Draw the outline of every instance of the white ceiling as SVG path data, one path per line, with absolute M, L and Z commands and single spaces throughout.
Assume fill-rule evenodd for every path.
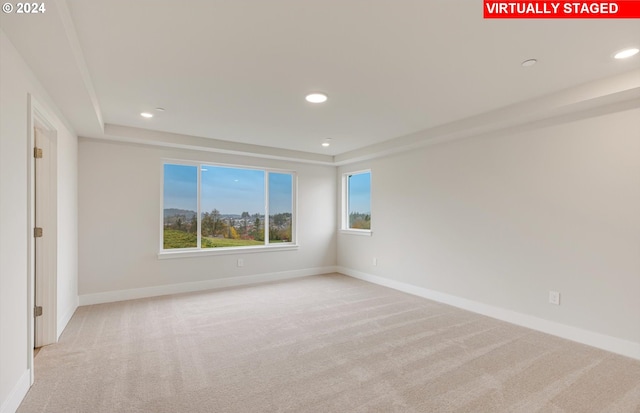
M 481 0 L 162 0 L 59 0 L 47 3 L 47 12 L 40 16 L 3 15 L 0 24 L 80 136 L 99 138 L 125 126 L 214 139 L 242 143 L 327 155 L 338 155 L 356 151 L 399 137 L 461 121 L 583 84 L 640 70 L 640 55 L 625 61 L 614 60 L 611 53 L 628 46 L 640 47 L 640 20 L 484 20 Z M 329 95 L 329 102 L 317 106 L 304 101 L 305 93 L 321 90 Z M 538 58 L 537 66 L 521 68 L 523 59 Z M 141 111 L 153 111 L 156 116 L 149 120 L 139 117 Z M 332 146 L 323 149 L 321 142 L 330 137 Z M 154 112 L 155 107 L 165 107 L 165 112 Z

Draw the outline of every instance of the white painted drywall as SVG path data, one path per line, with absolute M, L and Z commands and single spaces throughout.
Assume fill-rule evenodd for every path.
M 58 219 L 57 238 L 57 335 L 60 336 L 78 306 L 78 137 L 64 130 L 58 132 L 57 164 L 58 196 L 57 215 Z
M 81 243 L 79 247 L 79 289 L 81 297 L 92 294 L 270 273 L 277 273 L 335 266 L 335 214 L 336 192 L 335 167 L 295 163 L 204 152 L 191 151 L 85 139 L 81 139 L 79 146 L 79 223 Z M 162 158 L 193 160 L 228 164 L 277 168 L 296 170 L 298 177 L 298 250 L 169 259 L 158 259 L 160 230 L 160 208 Z M 236 266 L 238 257 L 244 258 L 244 267 Z
M 640 161 L 640 108 L 529 131 L 480 137 L 446 143 L 362 163 L 340 167 L 339 173 L 368 168 L 372 169 L 372 238 L 338 234 L 338 266 L 582 329 L 640 344 Z M 561 306 L 548 304 L 549 290 L 561 292 Z
M 58 269 L 58 327 L 60 332 L 67 323 L 61 317 L 74 311 L 77 303 L 77 140 L 37 80 L 4 33 L 0 30 L 0 258 L 0 412 L 13 411 L 28 388 L 28 352 L 27 309 L 27 241 L 29 234 L 27 223 L 28 208 L 27 199 L 27 169 L 29 153 L 27 122 L 28 116 L 28 94 L 32 95 L 53 115 L 51 120 L 57 132 L 58 150 Z

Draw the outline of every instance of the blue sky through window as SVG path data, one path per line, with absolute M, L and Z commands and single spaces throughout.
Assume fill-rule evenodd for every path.
M 269 173 L 269 212 L 271 215 L 281 213 L 292 213 L 292 189 L 293 177 L 291 174 L 275 173 Z
M 197 166 L 184 165 L 164 164 L 164 208 L 167 209 L 173 208 L 193 211 L 197 211 Z
M 349 193 L 349 213 L 356 212 L 370 214 L 371 194 L 371 175 L 369 171 L 365 173 L 354 174 L 349 177 L 349 183 L 348 187 Z
M 202 170 L 201 204 L 202 212 L 210 212 L 215 208 L 222 214 L 240 214 L 244 212 L 263 215 L 265 206 L 264 179 L 264 171 L 256 170 L 203 165 Z
M 201 202 L 202 212 L 210 212 L 215 208 L 222 214 L 240 214 L 245 211 L 251 214 L 257 213 L 263 216 L 265 205 L 265 171 L 206 165 L 202 165 L 201 186 Z M 197 166 L 187 165 L 164 164 L 164 209 L 174 208 L 197 211 Z M 270 173 L 269 177 L 270 203 L 270 213 L 292 212 L 292 175 L 287 173 Z

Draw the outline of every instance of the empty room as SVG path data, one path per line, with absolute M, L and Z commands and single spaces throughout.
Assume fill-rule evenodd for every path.
M 55 0 L 31 3 L 5 2 L 0 17 L 0 413 L 218 412 L 223 413 L 640 412 L 640 1 L 594 2 L 503 2 L 484 0 L 182 0 Z

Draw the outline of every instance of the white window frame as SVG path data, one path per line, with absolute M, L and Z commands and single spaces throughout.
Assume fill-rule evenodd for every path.
M 373 232 L 373 219 L 371 222 L 371 229 L 361 229 L 349 228 L 349 176 L 366 173 L 370 174 L 371 183 L 370 192 L 370 196 L 372 201 L 373 187 L 373 174 L 371 169 L 365 169 L 363 170 L 351 171 L 343 173 L 341 181 L 342 193 L 341 200 L 342 198 L 341 207 L 341 224 L 339 230 L 339 232 L 343 234 L 367 236 L 372 236 Z M 371 211 L 370 212 L 373 218 L 373 202 L 371 201 L 370 207 Z
M 297 250 L 299 246 L 297 242 L 297 199 L 298 185 L 297 172 L 293 170 L 270 168 L 202 161 L 194 161 L 178 159 L 162 159 L 160 166 L 160 196 L 159 200 L 160 214 L 159 249 L 158 259 L 196 257 L 210 255 L 223 255 L 257 253 L 275 251 Z M 265 245 L 232 247 L 201 248 L 201 218 L 202 214 L 201 203 L 201 180 L 202 168 L 207 166 L 234 168 L 249 170 L 256 170 L 263 171 L 265 181 L 264 185 L 265 193 L 264 205 L 265 223 Z M 197 167 L 197 246 L 192 248 L 164 249 L 164 168 L 166 164 L 192 166 Z M 269 240 L 268 216 L 269 212 L 269 173 L 292 174 L 292 242 L 271 244 Z

